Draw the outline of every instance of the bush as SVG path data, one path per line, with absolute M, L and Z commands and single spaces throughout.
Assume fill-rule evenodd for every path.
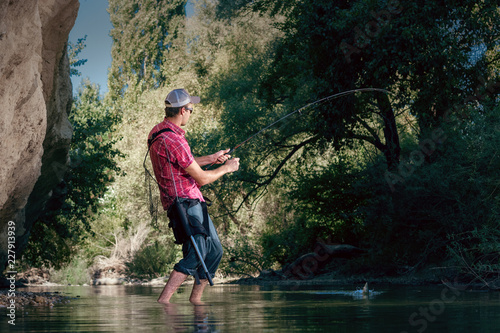
M 249 234 L 234 233 L 228 235 L 222 241 L 224 252 L 220 266 L 224 275 L 245 275 L 252 276 L 252 274 L 259 273 L 263 270 L 269 267 L 269 263 L 263 253 L 263 248 L 256 242 L 256 238 Z
M 325 229 L 311 223 L 304 218 L 300 218 L 289 225 L 283 228 L 279 231 L 268 229 L 261 238 L 261 242 L 263 250 L 263 255 L 269 263 L 278 263 L 282 265 L 292 262 L 303 254 L 310 252 L 317 240 L 322 238 L 319 235 L 324 233 Z
M 368 189 L 359 186 L 364 176 L 356 166 L 346 158 L 333 159 L 333 163 L 328 156 L 324 158 L 315 158 L 318 164 L 297 167 L 297 174 L 290 178 L 295 182 L 291 190 L 283 195 L 287 197 L 286 210 L 293 213 L 292 218 L 284 219 L 278 214 L 268 219 L 266 230 L 262 238 L 262 246 L 264 250 L 264 256 L 271 262 L 277 262 L 283 264 L 293 261 L 301 255 L 310 252 L 318 241 L 346 244 L 358 246 L 364 226 L 364 217 L 360 210 L 371 195 Z
M 88 267 L 88 263 L 84 259 L 80 257 L 76 257 L 66 265 L 58 270 L 52 268 L 50 271 L 50 278 L 51 282 L 67 285 L 68 284 L 74 285 L 78 285 L 89 284 L 91 279 L 90 278 Z
M 175 264 L 176 263 L 179 250 L 172 241 L 168 240 L 163 242 L 156 240 L 154 242 L 144 245 L 135 255 L 131 261 L 126 264 L 127 268 L 127 273 L 131 276 L 142 278 L 154 278 L 169 275 Z

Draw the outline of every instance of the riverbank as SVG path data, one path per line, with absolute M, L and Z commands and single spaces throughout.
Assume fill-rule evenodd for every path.
M 253 285 L 269 285 L 292 286 L 336 285 L 340 286 L 351 285 L 360 285 L 361 287 L 366 283 L 373 285 L 392 285 L 411 286 L 434 285 L 442 284 L 444 282 L 431 272 L 427 272 L 416 275 L 392 276 L 378 276 L 378 277 L 367 275 L 344 275 L 337 272 L 327 272 L 316 275 L 310 278 L 301 279 L 284 277 L 281 272 L 269 271 L 264 271 L 257 277 L 249 277 L 241 278 L 228 282 L 232 284 Z
M 66 304 L 70 302 L 70 297 L 63 295 L 56 291 L 54 292 L 28 292 L 16 290 L 13 294 L 10 290 L 5 289 L 1 290 L 0 288 L 0 308 L 10 306 L 12 303 L 17 308 L 28 306 L 47 306 L 51 307 L 57 304 Z
M 338 272 L 325 272 L 306 278 L 294 278 L 286 277 L 281 271 L 265 270 L 255 277 L 249 276 L 244 277 L 236 276 L 224 277 L 218 274 L 213 280 L 215 284 L 265 285 L 282 285 L 280 286 L 299 285 L 303 286 L 312 285 L 344 285 L 363 284 L 367 282 L 380 285 L 398 285 L 415 286 L 443 284 L 443 281 L 462 281 L 465 285 L 465 281 L 456 277 L 451 278 L 435 274 L 434 270 L 428 270 L 414 274 L 408 274 L 397 276 L 376 276 L 367 274 L 349 275 L 342 274 Z M 98 278 L 83 284 L 74 284 L 74 286 L 93 286 L 116 285 L 164 285 L 168 280 L 168 276 L 146 279 L 140 279 L 123 275 L 119 276 L 115 275 L 113 276 Z M 16 280 L 16 288 L 36 286 L 46 286 L 50 287 L 65 286 L 72 286 L 72 284 L 55 283 L 51 280 L 49 275 L 44 274 L 40 271 L 38 275 L 31 271 L 30 274 L 22 274 Z M 188 277 L 185 283 L 190 284 L 195 282 L 194 277 Z M 8 286 L 4 283 L 0 285 L 0 291 Z

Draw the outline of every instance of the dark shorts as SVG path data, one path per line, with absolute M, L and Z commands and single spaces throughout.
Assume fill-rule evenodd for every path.
M 210 217 L 208 215 L 208 220 L 210 232 L 209 236 L 199 234 L 193 236 L 210 275 L 213 278 L 221 260 L 223 251 L 217 232 Z M 190 240 L 188 240 L 182 245 L 183 257 L 174 267 L 174 270 L 189 275 L 196 276 L 200 279 L 207 279 L 207 277 Z M 188 215 L 197 218 L 201 223 L 203 220 L 203 213 L 201 204 L 197 204 L 187 210 Z

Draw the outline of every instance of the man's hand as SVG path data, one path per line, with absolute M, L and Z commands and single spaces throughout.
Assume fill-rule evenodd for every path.
M 229 172 L 234 172 L 238 170 L 239 168 L 239 158 L 236 158 L 228 160 L 226 164 L 224 165 L 227 166 L 229 168 Z
M 231 158 L 231 156 L 229 155 L 225 155 L 231 150 L 229 149 L 225 149 L 227 150 L 222 150 L 212 155 L 214 160 L 213 164 L 224 164 L 227 160 Z
M 234 158 L 229 160 L 222 166 L 213 170 L 202 170 L 199 164 L 195 160 L 185 169 L 187 173 L 193 177 L 200 186 L 203 186 L 211 183 L 218 179 L 227 173 L 231 173 L 237 171 L 239 168 L 239 158 Z
M 215 164 L 224 164 L 227 160 L 231 158 L 231 156 L 229 155 L 225 155 L 231 150 L 229 149 L 225 149 L 227 150 L 222 150 L 210 155 L 200 156 L 202 157 L 196 157 L 194 158 L 197 163 L 202 167 L 207 165 L 211 166 Z

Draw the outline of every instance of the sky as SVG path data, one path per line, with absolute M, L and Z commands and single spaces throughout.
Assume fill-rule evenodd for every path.
M 108 69 L 111 65 L 111 49 L 112 41 L 109 33 L 112 28 L 107 10 L 108 5 L 108 1 L 102 0 L 80 0 L 80 6 L 77 18 L 74 26 L 69 35 L 69 41 L 76 45 L 79 38 L 83 38 L 87 34 L 86 46 L 79 55 L 79 59 L 88 59 L 84 65 L 77 68 L 82 74 L 80 77 L 72 76 L 73 93 L 75 94 L 83 78 L 87 77 L 92 82 L 100 85 L 100 93 L 103 94 L 107 92 L 107 79 Z
M 75 95 L 83 78 L 87 78 L 94 83 L 99 84 L 101 94 L 105 94 L 108 90 L 107 85 L 107 80 L 108 70 L 111 65 L 111 51 L 112 41 L 109 33 L 112 28 L 107 10 L 108 4 L 108 0 L 80 0 L 80 6 L 77 18 L 74 26 L 69 35 L 69 42 L 76 44 L 79 39 L 87 36 L 85 44 L 86 46 L 77 58 L 82 59 L 88 59 L 84 65 L 77 68 L 82 75 L 78 77 L 72 77 L 73 91 Z M 188 16 L 192 15 L 193 7 L 190 0 L 186 9 Z

